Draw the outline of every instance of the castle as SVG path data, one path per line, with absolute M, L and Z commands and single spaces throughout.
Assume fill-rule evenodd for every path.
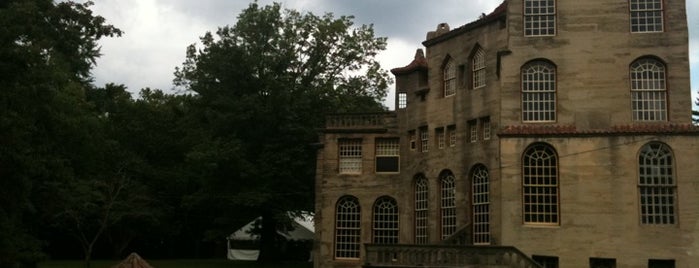
M 323 146 L 318 150 L 316 185 L 316 239 L 314 263 L 318 267 L 699 267 L 699 128 L 692 125 L 687 20 L 684 0 L 506 0 L 497 9 L 473 22 L 453 29 L 443 23 L 428 35 L 408 66 L 391 70 L 396 80 L 395 112 L 328 115 L 320 140 Z

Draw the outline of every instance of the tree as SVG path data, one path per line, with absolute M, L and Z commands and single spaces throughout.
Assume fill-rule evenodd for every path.
M 89 85 L 90 71 L 99 55 L 97 40 L 107 36 L 117 36 L 121 34 L 118 29 L 106 24 L 102 17 L 93 15 L 89 8 L 90 2 L 79 4 L 68 1 L 59 3 L 49 0 L 10 0 L 0 2 L 0 56 L 0 156 L 0 230 L 0 267 L 11 267 L 22 265 L 31 265 L 41 257 L 41 242 L 35 235 L 42 224 L 38 222 L 40 205 L 46 201 L 34 199 L 42 184 L 46 182 L 67 179 L 81 172 L 81 165 L 73 165 L 84 150 L 89 150 L 89 145 L 83 146 L 81 139 L 89 135 L 83 126 L 95 119 L 86 113 L 87 105 L 83 97 L 84 89 Z
M 694 124 L 699 125 L 699 110 L 692 110 L 692 120 Z M 695 103 L 695 105 L 699 106 L 699 97 L 697 97 L 697 98 L 694 103 Z
M 207 138 L 189 154 L 189 162 L 199 170 L 203 181 L 202 190 L 190 199 L 215 204 L 222 207 L 219 211 L 249 212 L 248 218 L 263 215 L 261 260 L 274 258 L 275 227 L 289 210 L 312 210 L 316 151 L 310 144 L 317 142 L 316 129 L 322 127 L 326 113 L 380 111 L 385 109 L 379 102 L 385 95 L 389 77 L 387 72 L 380 67 L 375 57 L 386 45 L 386 38 L 375 38 L 372 25 L 354 26 L 351 16 L 334 17 L 331 13 L 321 16 L 289 10 L 282 11 L 280 3 L 262 7 L 255 1 L 238 16 L 238 21 L 233 27 L 227 26 L 217 29 L 215 38 L 209 31 L 201 38 L 202 48 L 192 45 L 188 47 L 186 61 L 176 71 L 175 84 L 196 94 L 197 107 L 193 113 L 207 133 Z M 215 222 L 228 225 L 237 217 L 222 215 Z

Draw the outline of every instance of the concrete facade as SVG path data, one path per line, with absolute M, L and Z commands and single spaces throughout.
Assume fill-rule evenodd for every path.
M 320 138 L 316 182 L 316 230 L 315 267 L 361 267 L 365 260 L 364 243 L 372 243 L 374 202 L 385 195 L 395 199 L 398 207 L 398 244 L 415 244 L 415 176 L 422 175 L 428 179 L 428 238 L 430 245 L 441 242 L 440 175 L 447 171 L 455 176 L 456 226 L 470 229 L 473 224 L 473 167 L 480 165 L 487 167 L 489 200 L 488 217 L 490 244 L 513 246 L 530 256 L 543 256 L 556 259 L 559 267 L 592 267 L 599 258 L 618 267 L 643 267 L 672 264 L 676 267 L 699 267 L 699 128 L 691 125 L 691 97 L 685 0 L 663 0 L 663 32 L 631 33 L 629 1 L 590 0 L 584 1 L 555 1 L 555 35 L 534 37 L 524 35 L 524 0 L 508 0 L 494 11 L 474 22 L 452 29 L 441 23 L 425 40 L 426 54 L 419 50 L 410 65 L 392 70 L 396 77 L 396 111 L 377 115 L 333 115 L 334 119 L 352 119 L 343 124 L 328 122 Z M 641 222 L 642 209 L 639 160 L 642 148 L 649 144 L 662 144 L 671 151 L 672 205 L 672 223 L 652 224 Z M 537 143 L 552 149 L 556 157 L 555 180 L 557 220 L 542 225 L 525 221 L 524 152 Z M 665 70 L 666 103 L 664 120 L 646 121 L 633 119 L 630 65 L 641 58 L 651 58 L 663 63 Z M 544 122 L 523 121 L 522 67 L 533 60 L 544 60 L 555 67 L 555 119 Z M 354 196 L 360 204 L 359 254 L 351 258 L 336 258 L 336 205 L 343 196 Z M 399 172 L 376 173 L 375 142 L 381 138 L 399 138 Z M 340 156 L 338 140 L 361 139 L 362 168 L 359 174 L 339 174 Z M 473 89 L 472 60 L 479 47 L 485 54 L 485 86 Z M 455 95 L 445 96 L 443 68 L 449 60 L 457 67 Z M 429 151 L 421 151 L 421 130 L 427 131 Z M 476 126 L 477 139 L 471 141 L 471 126 Z M 407 101 L 407 106 L 398 105 L 401 92 Z M 445 145 L 440 149 L 438 135 L 444 135 Z M 449 142 L 451 130 L 457 141 L 452 147 Z M 484 140 L 485 127 L 491 136 Z

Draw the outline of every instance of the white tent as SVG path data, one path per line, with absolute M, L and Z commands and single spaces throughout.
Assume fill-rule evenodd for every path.
M 262 218 L 258 217 L 236 231 L 227 237 L 227 258 L 230 260 L 255 260 L 259 257 L 258 242 L 260 238 L 259 235 L 254 233 L 255 225 L 260 223 Z M 302 216 L 296 217 L 289 214 L 292 228 L 288 230 L 277 230 L 277 234 L 289 241 L 312 241 L 314 237 L 313 213 L 302 213 Z

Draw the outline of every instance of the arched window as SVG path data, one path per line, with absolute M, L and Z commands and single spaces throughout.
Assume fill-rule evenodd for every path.
M 655 142 L 651 142 L 642 147 L 639 154 L 639 180 L 638 184 L 640 201 L 640 215 L 642 224 L 676 224 L 675 210 L 676 196 L 676 183 L 673 170 L 673 158 L 671 148 L 663 143 Z
M 472 60 L 472 79 L 473 83 L 472 88 L 475 89 L 486 86 L 485 52 L 482 48 L 478 48 L 474 54 Z
M 545 61 L 537 60 L 524 65 L 521 70 L 522 110 L 522 118 L 523 122 L 552 122 L 556 120 L 556 67 L 552 64 Z
M 344 196 L 337 201 L 336 214 L 335 239 L 335 258 L 342 259 L 353 258 L 351 259 L 359 258 L 360 250 L 361 231 L 360 224 L 360 207 L 358 199 L 352 196 Z
M 476 165 L 472 172 L 472 208 L 473 230 L 473 244 L 478 245 L 485 245 L 490 244 L 490 229 L 489 222 L 490 218 L 489 195 L 489 177 L 487 168 L 483 165 Z
M 662 121 L 666 120 L 667 107 L 666 98 L 666 69 L 663 63 L 653 58 L 643 58 L 633 62 L 630 67 L 632 107 L 633 121 Z
M 428 181 L 423 174 L 419 174 L 415 176 L 415 187 L 414 185 L 415 194 L 414 198 L 415 204 L 414 221 L 415 219 L 415 244 L 426 244 L 429 242 L 428 231 L 428 188 Z
M 395 199 L 385 196 L 376 200 L 374 204 L 373 217 L 373 243 L 380 244 L 397 244 L 399 236 L 399 226 L 398 207 Z
M 441 231 L 441 236 L 442 240 L 446 239 L 456 231 L 456 223 L 455 186 L 455 176 L 449 171 L 444 171 L 440 176 L 440 187 L 441 215 L 440 219 Z
M 539 143 L 527 148 L 523 155 L 523 163 L 522 170 L 523 178 L 522 182 L 523 186 L 523 223 L 528 224 L 555 225 L 559 224 L 559 196 L 558 167 L 557 156 L 553 148 L 547 144 Z
M 454 65 L 454 61 L 450 58 L 444 66 L 443 71 L 444 94 L 445 97 L 451 96 L 455 94 L 456 92 L 456 69 Z

